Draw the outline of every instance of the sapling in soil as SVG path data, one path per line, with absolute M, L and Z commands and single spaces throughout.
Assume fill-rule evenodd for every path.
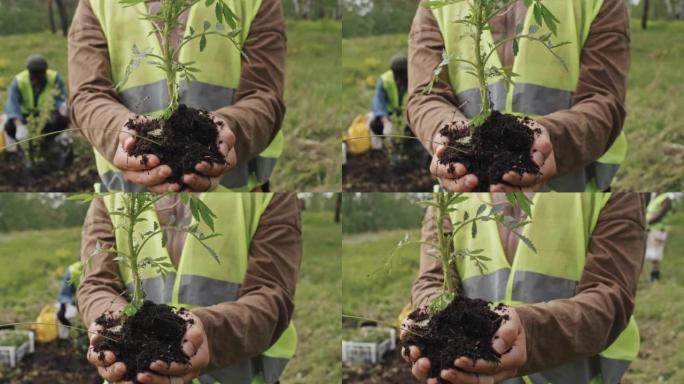
M 202 70 L 195 66 L 195 61 L 181 62 L 179 58 L 182 48 L 189 44 L 199 43 L 201 53 L 207 48 L 208 36 L 219 36 L 228 40 L 240 50 L 242 46 L 240 39 L 241 30 L 238 26 L 238 17 L 224 0 L 160 0 L 161 10 L 155 15 L 151 15 L 146 12 L 141 15 L 141 19 L 149 21 L 161 43 L 161 52 L 156 52 L 151 48 L 140 49 L 136 44 L 132 48 L 134 56 L 117 88 L 120 89 L 127 81 L 132 72 L 142 65 L 151 65 L 164 72 L 169 96 L 169 104 L 157 119 L 131 119 L 124 126 L 135 132 L 136 142 L 128 152 L 129 156 L 142 156 L 142 162 L 147 163 L 149 154 L 157 156 L 162 164 L 169 165 L 173 174 L 166 180 L 170 183 L 182 183 L 182 175 L 194 172 L 196 165 L 202 162 L 213 164 L 226 164 L 226 160 L 218 145 L 219 130 L 227 128 L 222 126 L 222 122 L 215 121 L 208 112 L 194 109 L 180 103 L 180 80 L 184 81 L 186 86 L 196 79 L 196 74 Z M 171 41 L 173 32 L 180 26 L 180 17 L 199 2 L 201 6 L 214 7 L 218 23 L 214 26 L 210 21 L 204 21 L 203 30 L 198 31 L 189 26 L 188 32 L 176 48 L 172 47 Z M 137 6 L 146 0 L 118 0 L 123 6 Z M 231 29 L 226 31 L 225 22 Z M 136 140 L 144 137 L 151 140 Z
M 454 369 L 454 361 L 460 357 L 467 357 L 474 361 L 481 359 L 492 362 L 499 362 L 501 356 L 492 348 L 492 340 L 502 323 L 508 320 L 503 303 L 494 308 L 492 303 L 478 299 L 472 299 L 460 294 L 454 284 L 454 277 L 456 273 L 456 262 L 460 257 L 474 263 L 482 275 L 486 270 L 486 262 L 491 260 L 483 249 L 455 249 L 452 243 L 457 233 L 470 230 L 470 235 L 474 238 L 478 235 L 477 222 L 495 222 L 505 226 L 527 246 L 535 250 L 533 243 L 518 231 L 530 222 L 531 214 L 531 203 L 523 193 L 510 193 L 506 195 L 509 202 L 526 213 L 526 218 L 519 220 L 504 214 L 502 206 L 482 203 L 474 213 L 463 209 L 461 203 L 478 197 L 455 193 L 434 193 L 432 200 L 422 202 L 436 210 L 435 224 L 437 229 L 436 243 L 425 240 L 418 242 L 434 251 L 431 255 L 439 260 L 442 266 L 443 280 L 444 284 L 442 292 L 431 300 L 427 307 L 414 310 L 408 317 L 410 321 L 405 329 L 406 335 L 402 341 L 406 354 L 410 346 L 416 346 L 421 349 L 422 356 L 427 357 L 431 363 L 429 377 L 438 379 L 439 383 L 445 383 L 440 377 L 440 372 L 445 369 Z M 452 232 L 445 231 L 444 221 L 453 214 L 459 216 L 459 220 L 452 220 Z M 398 246 L 401 247 L 412 242 L 405 238 Z
M 520 41 L 526 39 L 543 45 L 563 66 L 567 66 L 554 50 L 570 42 L 554 43 L 550 39 L 556 34 L 559 21 L 540 0 L 524 0 L 525 5 L 532 10 L 537 25 L 530 26 L 529 30 L 523 30 L 523 24 L 519 25 L 514 35 L 497 42 L 486 44 L 482 36 L 489 30 L 490 21 L 519 0 L 424 0 L 422 5 L 432 10 L 465 1 L 471 10 L 461 19 L 451 21 L 465 25 L 469 31 L 463 38 L 471 38 L 473 42 L 473 60 L 457 57 L 444 52 L 442 61 L 435 70 L 433 79 L 423 91 L 430 94 L 435 83 L 442 80 L 441 76 L 443 69 L 455 63 L 461 66 L 460 70 L 476 78 L 479 84 L 480 112 L 467 123 L 457 122 L 447 124 L 438 132 L 447 139 L 447 148 L 439 163 L 448 166 L 450 171 L 454 172 L 456 163 L 461 163 L 467 168 L 468 173 L 476 175 L 478 179 L 477 191 L 489 191 L 490 185 L 502 182 L 504 175 L 509 172 L 540 174 L 540 167 L 533 161 L 530 153 L 535 139 L 542 132 L 537 128 L 531 128 L 532 121 L 528 118 L 505 114 L 493 110 L 493 104 L 488 86 L 491 79 L 502 79 L 507 89 L 514 85 L 514 77 L 519 76 L 509 67 L 498 67 L 490 63 L 498 48 L 512 42 L 514 57 L 518 54 Z M 545 24 L 550 32 L 542 34 L 539 29 Z M 473 103 L 477 100 L 467 100 L 466 103 Z
M 101 338 L 94 344 L 94 350 L 103 361 L 105 351 L 110 351 L 128 367 L 124 379 L 134 381 L 138 373 L 150 371 L 150 364 L 158 360 L 168 363 L 188 364 L 190 358 L 182 352 L 182 344 L 186 329 L 194 324 L 187 310 L 145 300 L 140 271 L 145 268 L 153 269 L 164 278 L 169 270 L 174 269 L 167 256 L 160 255 L 156 257 L 142 257 L 142 250 L 149 241 L 161 241 L 162 247 L 166 246 L 167 239 L 166 228 L 155 221 L 152 228 L 143 233 L 136 233 L 135 225 L 146 221 L 142 214 L 155 210 L 155 204 L 165 196 L 147 193 L 122 194 L 124 203 L 111 214 L 120 216 L 125 220 L 118 229 L 123 229 L 127 237 L 128 249 L 104 248 L 98 243 L 86 264 L 83 273 L 87 272 L 89 262 L 98 255 L 111 254 L 115 256 L 114 260 L 122 264 L 131 271 L 133 286 L 132 292 L 127 292 L 129 301 L 118 314 L 110 311 L 103 314 L 94 322 L 102 328 L 100 332 Z M 198 240 L 204 247 L 210 256 L 219 262 L 218 255 L 205 241 L 220 235 L 214 232 L 214 220 L 215 216 L 208 206 L 197 197 L 182 193 L 179 197 L 178 204 L 188 204 L 195 221 L 191 223 L 170 224 Z M 88 201 L 98 197 L 105 197 L 109 194 L 84 194 L 71 196 L 70 199 Z M 199 227 L 202 222 L 212 231 L 208 234 L 203 233 Z

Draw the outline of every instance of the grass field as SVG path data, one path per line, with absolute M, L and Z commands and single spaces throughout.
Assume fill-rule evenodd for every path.
M 684 303 L 680 302 L 684 294 L 684 260 L 681 256 L 684 251 L 684 212 L 679 212 L 673 219 L 673 227 L 662 267 L 663 279 L 657 284 L 648 284 L 649 265 L 644 268 L 637 296 L 635 316 L 640 329 L 642 341 L 639 357 L 633 364 L 622 382 L 628 384 L 663 382 L 668 383 L 684 383 L 684 353 L 681 348 L 684 342 Z M 418 248 L 406 249 L 395 260 L 391 276 L 387 278 L 380 273 L 374 276 L 370 272 L 382 269 L 385 258 L 403 237 L 406 231 L 386 231 L 382 232 L 345 236 L 343 240 L 343 313 L 365 317 L 384 322 L 394 322 L 404 305 L 409 302 L 411 285 L 418 272 Z M 419 236 L 418 230 L 408 231 L 414 240 Z
M 285 95 L 287 110 L 283 128 L 285 135 L 285 149 L 272 180 L 272 189 L 279 191 L 336 191 L 341 189 L 341 165 L 338 147 L 343 123 L 338 117 L 337 108 L 341 78 L 340 67 L 340 47 L 341 23 L 337 21 L 321 20 L 317 21 L 288 21 L 288 59 Z M 0 36 L 0 46 L 2 50 L 0 57 L 0 105 L 4 109 L 8 88 L 14 76 L 25 68 L 25 60 L 31 53 L 42 53 L 48 60 L 51 67 L 67 78 L 67 41 L 60 34 L 54 35 L 48 32 L 29 34 Z
M 684 178 L 680 169 L 684 164 L 684 155 L 667 158 L 663 152 L 666 143 L 684 144 L 684 110 L 680 95 L 684 94 L 684 73 L 681 69 L 681 64 L 684 59 L 684 45 L 679 43 L 684 39 L 684 22 L 651 21 L 648 31 L 641 30 L 637 21 L 632 21 L 632 68 L 628 83 L 628 94 L 627 105 L 628 117 L 624 127 L 630 146 L 628 157 L 614 183 L 615 189 L 641 191 L 679 191 L 684 189 Z M 370 110 L 375 82 L 380 75 L 388 69 L 388 61 L 394 54 L 405 53 L 408 36 L 404 34 L 345 39 L 342 44 L 343 60 L 343 86 L 341 116 L 347 127 L 356 115 Z
M 339 346 L 341 342 L 339 331 L 340 295 L 340 253 L 341 227 L 333 222 L 333 214 L 329 212 L 307 212 L 303 214 L 304 232 L 304 256 L 297 288 L 296 299 L 295 323 L 299 339 L 298 355 L 291 361 L 282 378 L 283 384 L 314 383 L 334 383 L 340 381 L 340 355 Z M 80 227 L 58 230 L 32 231 L 4 234 L 0 234 L 0 323 L 20 321 L 34 321 L 41 307 L 56 300 L 64 267 L 78 258 L 80 246 Z

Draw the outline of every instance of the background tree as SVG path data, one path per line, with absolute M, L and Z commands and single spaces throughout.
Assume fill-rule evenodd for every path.
M 650 6 L 650 0 L 644 0 L 642 18 L 642 29 L 646 30 L 648 21 Z
M 70 22 L 67 12 L 66 3 L 67 5 L 67 0 L 48 0 L 48 4 L 49 20 L 51 28 L 53 34 L 56 33 L 56 27 L 54 19 L 53 3 L 57 4 L 56 5 L 60 20 L 60 24 L 63 36 L 67 36 L 69 26 Z

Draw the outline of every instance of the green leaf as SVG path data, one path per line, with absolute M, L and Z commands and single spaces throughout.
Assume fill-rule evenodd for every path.
M 518 39 L 514 39 L 513 42 L 513 50 L 514 56 L 517 56 L 519 52 L 519 43 Z
M 223 4 L 220 0 L 216 5 L 215 11 L 216 17 L 218 22 L 221 23 L 223 22 L 223 12 L 222 10 Z M 206 27 L 205 30 L 207 29 Z
M 469 213 L 466 211 L 465 210 L 463 220 L 464 222 L 468 220 L 469 218 Z
M 447 306 L 455 299 L 455 294 L 451 292 L 444 292 L 433 299 L 429 306 L 430 311 L 433 313 L 439 312 L 447 308 Z
M 479 206 L 476 215 L 476 217 L 479 216 L 486 210 L 487 206 L 484 204 L 483 204 Z
M 536 23 L 540 26 L 544 25 L 543 24 L 542 14 L 541 7 L 540 9 L 541 4 L 535 2 L 533 9 L 533 13 Z
M 237 27 L 237 22 L 238 18 L 236 14 L 233 12 L 231 8 L 226 5 L 223 8 L 224 19 L 232 29 L 236 29 Z
M 206 35 L 203 34 L 201 38 L 200 39 L 200 52 L 203 52 L 206 47 L 207 43 L 207 40 Z
M 514 234 L 527 246 L 535 253 L 537 253 L 537 251 L 533 243 L 530 239 L 523 235 L 515 231 L 512 231 L 513 235 Z
M 477 236 L 477 222 L 475 221 L 472 222 L 471 234 L 473 239 Z
M 168 240 L 168 236 L 166 231 L 162 231 L 161 235 L 162 235 L 161 243 L 162 247 L 166 247 Z

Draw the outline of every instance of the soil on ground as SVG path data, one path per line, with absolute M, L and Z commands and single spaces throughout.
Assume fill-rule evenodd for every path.
M 75 149 L 75 158 L 73 163 L 68 169 L 60 169 L 50 162 L 39 162 L 31 167 L 27 167 L 23 156 L 16 153 L 0 153 L 0 192 L 81 192 L 92 191 L 94 184 L 99 181 L 93 152 L 91 147 L 77 139 L 74 143 Z
M 125 126 L 137 133 L 138 137 L 129 153 L 132 156 L 142 156 L 142 163 L 146 165 L 149 155 L 155 155 L 160 159 L 161 163 L 169 166 L 172 170 L 172 174 L 166 181 L 170 183 L 177 183 L 183 186 L 182 179 L 183 175 L 195 172 L 195 166 L 203 161 L 214 164 L 225 164 L 225 158 L 221 153 L 217 141 L 220 129 L 224 129 L 221 122 L 215 124 L 208 112 L 198 110 L 182 105 L 161 127 L 161 121 L 154 119 L 135 119 L 127 122 Z
M 181 347 L 186 329 L 193 324 L 193 319 L 187 320 L 181 317 L 186 311 L 182 308 L 176 313 L 172 307 L 163 304 L 159 305 L 146 300 L 141 308 L 133 317 L 127 317 L 121 324 L 121 318 L 114 318 L 111 313 L 105 313 L 97 319 L 96 323 L 105 329 L 102 333 L 103 337 L 94 345 L 94 351 L 100 353 L 99 358 L 104 361 L 104 351 L 112 351 L 118 359 L 126 365 L 127 371 L 123 379 L 139 383 L 135 378 L 138 373 L 149 371 L 150 363 L 159 360 L 169 363 L 175 362 L 186 365 L 190 360 L 183 352 Z M 120 325 L 120 330 L 116 332 L 112 329 Z
M 342 382 L 349 384 L 399 384 L 416 383 L 417 381 L 412 374 L 410 365 L 401 357 L 400 348 L 394 351 L 389 353 L 381 363 L 371 366 L 367 365 L 343 366 L 343 373 Z
M 347 191 L 362 192 L 432 192 L 434 183 L 429 171 L 430 157 L 419 143 L 411 142 L 401 147 L 405 148 L 397 155 L 392 157 L 385 151 L 373 150 L 361 155 L 349 155 L 343 170 L 343 190 Z
M 490 185 L 500 183 L 506 173 L 513 171 L 521 174 L 526 173 L 539 174 L 539 167 L 533 160 L 530 153 L 536 135 L 542 132 L 538 129 L 532 130 L 526 124 L 529 120 L 523 117 L 518 117 L 493 111 L 485 123 L 470 134 L 470 129 L 462 126 L 448 125 L 441 129 L 439 133 L 448 138 L 448 147 L 439 163 L 446 165 L 453 171 L 456 163 L 460 163 L 464 165 L 470 174 L 476 175 L 479 181 L 476 192 L 486 192 L 490 190 Z
M 492 362 L 499 362 L 501 355 L 494 351 L 492 345 L 492 340 L 503 321 L 508 320 L 508 315 L 500 315 L 489 308 L 491 303 L 478 299 L 472 299 L 459 295 L 442 311 L 431 316 L 425 311 L 421 309 L 415 311 L 408 316 L 415 323 L 402 345 L 407 346 L 414 345 L 421 349 L 422 355 L 428 358 L 431 362 L 430 378 L 437 378 L 440 384 L 447 383 L 439 377 L 442 370 L 452 368 L 455 360 L 460 357 L 467 357 L 474 361 L 481 359 Z M 428 324 L 419 324 L 428 319 Z
M 15 384 L 100 384 L 104 381 L 98 374 L 96 368 L 86 360 L 88 342 L 85 336 L 78 343 L 71 340 L 62 340 L 45 344 L 35 343 L 35 353 L 26 356 L 15 369 L 0 368 L 0 383 Z

